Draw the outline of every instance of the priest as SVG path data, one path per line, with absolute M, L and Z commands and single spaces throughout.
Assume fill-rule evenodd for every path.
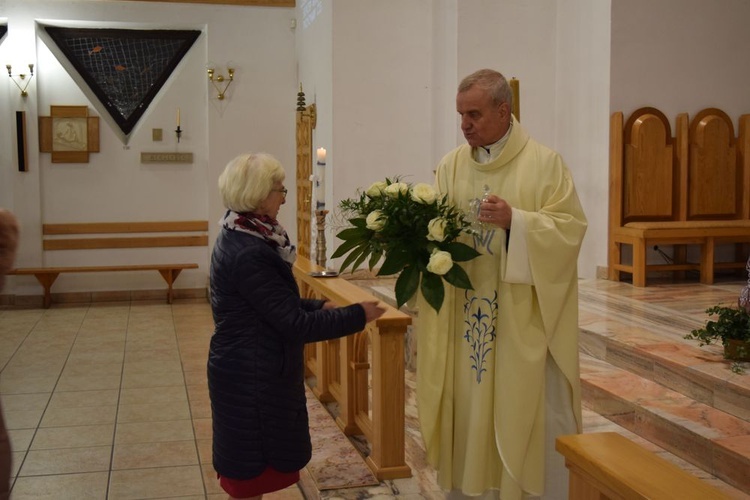
M 437 469 L 439 485 L 448 492 L 448 498 L 478 497 L 511 500 L 524 498 L 567 499 L 567 474 L 562 457 L 554 451 L 555 437 L 582 431 L 578 356 L 577 259 L 587 223 L 568 168 L 559 154 L 533 140 L 512 115 L 513 97 L 508 81 L 499 72 L 484 69 L 467 76 L 458 87 L 456 105 L 466 142 L 443 157 L 436 170 L 436 187 L 449 201 L 476 217 L 474 225 L 463 239 L 483 255 L 462 265 L 470 277 L 473 290 L 448 288 L 444 303 L 437 313 L 419 297 L 417 390 L 420 424 L 430 463 Z

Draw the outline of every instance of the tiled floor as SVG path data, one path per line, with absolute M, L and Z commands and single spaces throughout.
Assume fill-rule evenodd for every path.
M 210 309 L 205 300 L 186 300 L 168 304 L 142 301 L 72 305 L 55 305 L 50 309 L 0 310 L 0 395 L 14 450 L 13 500 L 36 499 L 144 499 L 157 498 L 212 499 L 227 498 L 218 486 L 210 462 L 211 429 L 205 370 L 207 350 L 212 328 Z M 407 459 L 415 477 L 381 483 L 378 487 L 325 491 L 319 495 L 324 498 L 442 498 L 433 470 L 425 463 L 414 402 L 415 374 L 407 371 Z M 603 301 L 602 282 L 582 282 L 582 317 L 591 329 L 604 328 L 617 335 L 613 310 L 605 309 L 618 301 Z M 620 292 L 627 301 L 638 295 L 645 296 L 626 323 L 630 329 L 653 312 L 665 307 L 665 289 L 654 295 L 655 287 L 643 292 L 626 287 Z M 585 432 L 616 430 L 662 454 L 657 448 L 593 412 L 585 410 Z M 319 496 L 303 474 L 301 488 L 295 487 L 267 496 L 268 500 L 299 499 Z M 716 484 L 722 484 L 689 464 L 670 456 L 670 460 Z M 697 322 L 705 304 L 691 302 L 688 308 L 693 322 Z M 697 296 L 682 289 L 674 289 L 673 303 Z M 699 296 L 701 301 L 710 302 L 721 295 L 719 291 Z M 749 498 L 727 487 L 733 498 Z M 738 290 L 736 284 L 723 292 Z

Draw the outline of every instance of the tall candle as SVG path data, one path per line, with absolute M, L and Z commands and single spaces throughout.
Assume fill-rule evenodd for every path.
M 180 126 L 181 121 L 180 118 L 180 109 L 179 107 L 177 109 L 176 122 L 178 129 Z
M 325 164 L 318 162 L 318 172 L 316 176 L 317 180 L 317 192 L 316 194 L 317 202 L 316 206 L 318 210 L 325 210 L 325 199 L 326 195 L 325 182 Z
M 325 164 L 326 160 L 326 149 L 321 147 L 317 149 L 317 162 L 320 163 Z

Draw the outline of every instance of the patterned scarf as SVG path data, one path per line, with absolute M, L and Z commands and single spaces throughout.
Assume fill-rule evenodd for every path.
M 239 213 L 229 210 L 219 222 L 225 228 L 231 231 L 240 231 L 262 239 L 277 250 L 282 259 L 291 267 L 294 263 L 296 259 L 296 248 L 291 243 L 287 233 L 277 220 L 266 215 L 261 215 L 249 212 L 245 213 Z

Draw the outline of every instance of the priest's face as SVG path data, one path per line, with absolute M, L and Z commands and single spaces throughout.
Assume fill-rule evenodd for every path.
M 493 102 L 488 92 L 480 87 L 475 85 L 464 91 L 457 94 L 456 103 L 457 111 L 461 117 L 461 129 L 469 145 L 473 147 L 486 146 L 494 143 L 501 139 L 508 130 L 510 118 L 510 112 L 508 103 L 497 104 Z

